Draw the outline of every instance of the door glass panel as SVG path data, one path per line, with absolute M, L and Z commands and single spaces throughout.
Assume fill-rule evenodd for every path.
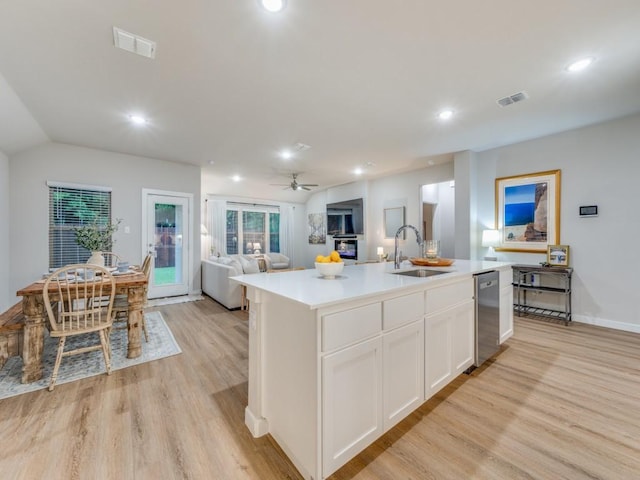
M 181 284 L 183 281 L 182 277 L 183 217 L 183 209 L 181 205 L 155 203 L 155 242 L 156 254 L 153 277 L 154 285 L 162 285 Z
M 265 212 L 243 211 L 243 245 L 245 254 L 261 253 L 266 248 L 265 239 Z

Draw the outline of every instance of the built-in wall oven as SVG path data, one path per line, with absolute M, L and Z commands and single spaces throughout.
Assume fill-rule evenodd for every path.
M 348 236 L 334 236 L 334 242 L 335 246 L 334 248 L 339 254 L 342 259 L 357 260 L 358 248 L 358 242 L 356 236 Z

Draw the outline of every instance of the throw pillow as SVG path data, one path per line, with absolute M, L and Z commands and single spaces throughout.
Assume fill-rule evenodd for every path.
M 257 259 L 247 259 L 241 256 L 240 258 L 240 262 L 242 266 L 243 271 L 245 274 L 260 273 L 259 265 Z

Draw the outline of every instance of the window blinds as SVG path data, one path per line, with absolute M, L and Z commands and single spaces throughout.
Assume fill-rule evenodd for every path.
M 100 224 L 109 224 L 111 220 L 111 192 L 109 188 L 54 183 L 50 181 L 49 185 L 49 267 L 54 268 L 73 263 L 84 263 L 92 253 L 76 244 L 74 228 L 96 222 Z

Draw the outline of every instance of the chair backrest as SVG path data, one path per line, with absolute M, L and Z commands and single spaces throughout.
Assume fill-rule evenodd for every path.
M 52 273 L 45 282 L 43 289 L 43 298 L 52 331 L 60 333 L 89 331 L 112 322 L 111 313 L 115 295 L 115 280 L 107 268 L 91 264 L 73 264 L 60 268 Z M 103 301 L 108 298 L 108 302 Z
M 153 255 L 151 254 L 147 254 L 147 255 L 144 259 L 141 268 L 142 272 L 146 275 L 148 281 L 148 279 L 149 279 L 152 266 Z
M 105 260 L 104 266 L 107 267 L 116 267 L 118 263 L 122 261 L 121 257 L 117 254 L 112 252 L 102 252 L 103 256 Z

